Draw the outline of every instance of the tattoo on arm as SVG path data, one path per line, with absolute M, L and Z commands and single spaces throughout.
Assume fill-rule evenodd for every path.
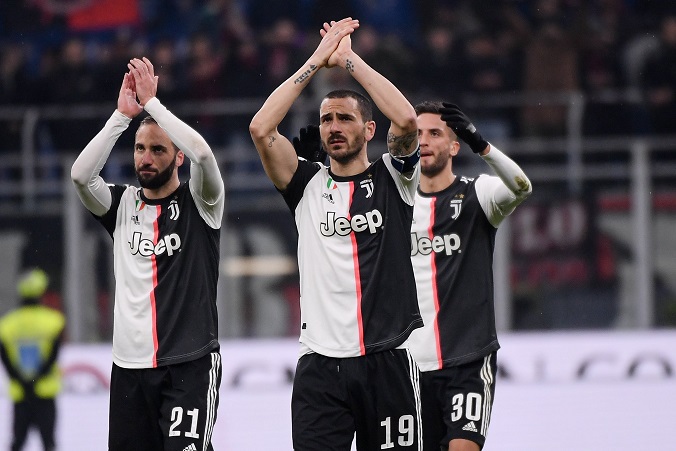
M 346 61 L 345 67 L 348 72 L 353 73 L 354 71 L 354 65 L 352 61 L 348 59 Z
M 417 129 L 416 131 L 400 136 L 396 136 L 392 133 L 387 133 L 387 144 L 388 150 L 391 155 L 399 157 L 409 155 L 411 152 L 410 148 L 417 138 Z
M 309 69 L 302 73 L 298 78 L 294 80 L 294 84 L 299 84 L 304 82 L 310 77 L 311 73 L 315 71 L 318 67 L 315 65 L 310 65 Z
M 276 139 L 274 136 L 270 136 L 269 139 L 268 147 L 272 147 L 273 143 L 277 140 Z

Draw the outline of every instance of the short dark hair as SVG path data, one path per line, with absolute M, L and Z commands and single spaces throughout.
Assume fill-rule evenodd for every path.
M 417 104 L 415 107 L 416 116 L 425 113 L 437 114 L 441 114 L 439 109 L 443 108 L 442 102 L 438 101 L 424 101 Z
M 373 110 L 372 105 L 369 99 L 363 95 L 355 91 L 347 89 L 338 89 L 330 92 L 323 98 L 328 99 L 354 98 L 357 102 L 357 107 L 361 115 L 364 122 L 371 121 L 373 117 Z
M 157 122 L 152 116 L 148 115 L 142 119 L 137 130 L 141 128 L 142 126 L 147 125 L 154 125 L 152 124 L 159 126 Z M 176 152 L 180 151 L 179 147 L 172 141 L 171 140 L 173 148 Z
M 148 115 L 144 117 L 143 118 L 139 124 L 139 128 L 144 125 L 153 124 L 158 125 L 157 122 L 152 116 Z

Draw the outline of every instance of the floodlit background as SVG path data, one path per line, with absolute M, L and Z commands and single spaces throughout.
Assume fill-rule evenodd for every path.
M 351 16 L 361 20 L 352 45 L 365 60 L 395 83 L 414 104 L 427 99 L 455 101 L 468 113 L 484 136 L 515 159 L 533 181 L 534 193 L 499 229 L 495 257 L 496 313 L 501 342 L 499 383 L 486 450 L 661 449 L 666 441 L 676 393 L 676 238 L 676 8 L 671 0 L 383 0 L 338 2 L 321 0 L 19 0 L 0 3 L 0 315 L 16 305 L 15 276 L 25 268 L 41 265 L 53 280 L 46 301 L 67 313 L 67 341 L 62 358 L 68 387 L 60 398 L 58 439 L 62 449 L 105 449 L 113 289 L 111 240 L 81 205 L 68 181 L 72 160 L 112 113 L 126 63 L 132 57 L 149 56 L 160 76 L 158 98 L 208 139 L 222 168 L 228 196 L 223 230 L 218 308 L 225 374 L 243 372 L 243 383 L 224 380 L 215 439 L 216 450 L 290 449 L 289 400 L 298 329 L 298 277 L 295 256 L 296 234 L 290 213 L 264 174 L 246 127 L 271 91 L 306 61 L 317 44 L 322 21 Z M 336 87 L 355 87 L 346 71 L 332 68 L 315 77 L 280 128 L 290 137 L 301 127 L 316 122 L 321 95 Z M 103 173 L 108 182 L 134 183 L 131 153 L 136 120 L 114 149 Z M 453 167 L 457 174 L 473 176 L 489 169 L 464 146 Z M 10 406 L 2 373 L 0 380 L 0 448 L 9 442 Z M 368 147 L 373 158 L 383 152 L 387 121 L 378 115 L 377 137 Z

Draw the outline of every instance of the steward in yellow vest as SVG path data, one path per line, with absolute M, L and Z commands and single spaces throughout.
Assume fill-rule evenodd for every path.
M 11 450 L 20 450 L 25 442 L 29 428 L 34 425 L 40 430 L 45 450 L 54 449 L 54 431 L 56 412 L 55 399 L 61 388 L 60 372 L 56 363 L 63 336 L 65 321 L 64 315 L 56 310 L 40 304 L 40 300 L 46 290 L 48 283 L 47 275 L 39 268 L 31 271 L 21 278 L 17 288 L 22 300 L 19 307 L 0 318 L 0 358 L 7 371 L 10 380 L 9 387 L 9 395 L 14 403 L 14 437 Z

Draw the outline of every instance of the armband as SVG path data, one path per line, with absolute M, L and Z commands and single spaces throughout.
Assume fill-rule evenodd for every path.
M 420 150 L 419 145 L 411 155 L 400 157 L 391 156 L 392 166 L 400 173 L 404 174 L 409 173 L 414 170 L 420 159 Z

